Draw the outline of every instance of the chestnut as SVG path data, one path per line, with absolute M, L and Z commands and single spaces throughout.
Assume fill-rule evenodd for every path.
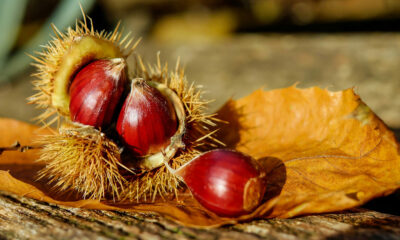
M 177 129 L 177 120 L 175 112 L 172 105 L 161 93 L 161 92 L 147 84 L 143 79 L 135 79 L 132 83 L 130 92 L 124 103 L 117 121 L 117 131 L 122 138 L 124 142 L 132 151 L 137 156 L 144 156 L 156 153 L 165 147 L 169 145 L 169 140 L 171 136 L 173 136 Z
M 265 173 L 259 166 L 256 161 L 249 156 L 236 151 L 223 149 L 218 149 L 206 152 L 193 159 L 176 170 L 172 169 L 165 160 L 164 162 L 169 170 L 180 178 L 187 186 L 196 200 L 207 209 L 221 216 L 234 217 L 249 213 L 257 207 L 263 198 L 266 186 L 265 179 Z
M 126 81 L 125 66 L 126 66 L 124 58 L 115 58 L 113 59 L 108 59 L 96 60 L 83 67 L 74 77 L 69 89 L 70 99 L 69 107 L 71 120 L 86 125 L 92 126 L 98 128 L 102 127 L 104 128 L 111 124 L 112 117 L 122 95 Z

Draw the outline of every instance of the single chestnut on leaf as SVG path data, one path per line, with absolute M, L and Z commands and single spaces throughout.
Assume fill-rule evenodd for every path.
M 180 177 L 189 189 L 196 200 L 204 207 L 220 216 L 235 217 L 248 213 L 255 209 L 260 203 L 263 198 L 266 189 L 265 172 L 260 167 L 255 160 L 248 156 L 236 151 L 223 149 L 217 149 L 203 153 L 176 170 L 171 168 L 165 160 L 165 165 L 174 174 Z

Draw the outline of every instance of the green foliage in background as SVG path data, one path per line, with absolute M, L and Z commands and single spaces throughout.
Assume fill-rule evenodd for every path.
M 11 81 L 16 74 L 26 69 L 31 61 L 27 54 L 31 54 L 40 49 L 40 46 L 45 44 L 50 38 L 52 31 L 50 24 L 52 23 L 60 29 L 64 29 L 74 24 L 76 20 L 82 17 L 80 4 L 85 11 L 89 11 L 93 6 L 96 0 L 63 0 L 59 2 L 56 8 L 42 26 L 40 30 L 33 36 L 20 48 L 13 55 L 11 52 L 13 48 L 21 26 L 25 11 L 28 4 L 28 0 L 4 0 L 0 2 L 0 29 L 2 29 L 2 33 L 0 36 L 0 69 L 1 73 L 0 78 L 0 84 Z

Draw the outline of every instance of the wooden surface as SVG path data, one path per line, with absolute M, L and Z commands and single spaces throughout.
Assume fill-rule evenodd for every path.
M 339 213 L 326 214 L 300 217 L 292 219 L 280 219 L 256 220 L 246 223 L 214 229 L 197 229 L 180 226 L 166 219 L 153 215 L 134 214 L 125 212 L 115 211 L 89 210 L 54 205 L 14 195 L 4 192 L 0 192 L 0 239 L 130 239 L 264 239 L 392 239 L 400 239 L 400 217 L 365 209 L 355 209 Z

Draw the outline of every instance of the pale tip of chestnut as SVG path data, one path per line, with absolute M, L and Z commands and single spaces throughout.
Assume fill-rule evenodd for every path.
M 258 177 L 252 178 L 248 180 L 245 186 L 243 197 L 243 209 L 248 212 L 252 210 L 259 205 L 259 204 L 263 197 L 263 195 L 265 191 L 265 183 L 264 179 L 265 175 L 263 171 Z
M 126 66 L 126 62 L 124 58 L 114 58 L 109 60 L 109 67 L 107 73 L 110 76 L 115 79 L 119 79 L 124 72 L 125 71 L 123 71 Z

